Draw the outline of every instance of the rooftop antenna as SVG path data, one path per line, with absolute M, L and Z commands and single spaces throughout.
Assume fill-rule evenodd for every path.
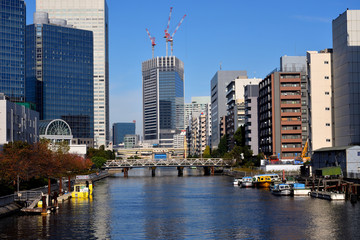
M 150 34 L 149 30 L 146 28 L 147 33 L 151 41 L 152 47 L 152 58 L 154 58 L 154 48 L 156 44 L 155 41 L 155 37 L 152 37 Z

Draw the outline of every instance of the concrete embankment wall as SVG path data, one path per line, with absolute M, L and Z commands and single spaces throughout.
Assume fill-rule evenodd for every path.
M 0 208 L 0 217 L 4 217 L 17 212 L 20 211 L 21 207 L 21 206 L 15 203 L 11 203 L 11 204 L 1 207 Z

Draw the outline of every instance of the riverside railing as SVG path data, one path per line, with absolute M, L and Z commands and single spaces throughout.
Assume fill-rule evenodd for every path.
M 0 207 L 3 207 L 12 203 L 16 201 L 28 201 L 23 199 L 28 196 L 30 197 L 31 196 L 26 193 L 23 196 L 24 192 L 27 192 L 39 193 L 39 195 L 42 193 L 46 194 L 48 191 L 48 187 L 46 186 L 43 187 L 41 187 L 29 190 L 30 191 L 21 191 L 19 192 L 22 196 L 19 197 L 17 193 L 0 197 Z M 54 191 L 58 191 L 59 187 L 58 184 L 52 184 L 51 186 L 51 190 Z M 29 193 L 30 194 L 32 193 Z
M 39 191 L 21 191 L 15 194 L 14 195 L 14 200 L 16 201 L 25 202 L 29 201 L 33 201 L 39 198 L 43 195 L 43 192 Z
M 14 196 L 15 198 L 14 194 L 10 194 L 12 195 L 8 195 L 6 196 L 0 197 L 0 207 L 3 207 L 10 204 L 14 202 Z

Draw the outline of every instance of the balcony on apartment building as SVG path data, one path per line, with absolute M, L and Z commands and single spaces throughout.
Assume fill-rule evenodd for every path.
M 301 117 L 299 116 L 293 116 L 289 117 L 282 117 L 281 120 L 281 124 L 282 126 L 287 125 L 297 125 L 301 126 L 302 122 L 301 121 Z

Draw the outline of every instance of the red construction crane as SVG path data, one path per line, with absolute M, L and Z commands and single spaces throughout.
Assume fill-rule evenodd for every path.
M 171 17 L 171 15 L 173 7 L 170 7 L 170 11 L 168 21 L 167 28 L 165 29 L 165 33 L 164 37 L 166 40 L 166 56 L 168 56 L 168 41 L 170 37 L 169 30 L 170 23 Z
M 175 34 L 179 28 L 183 21 L 187 15 L 185 14 L 180 21 L 177 26 L 175 30 L 171 36 L 172 37 L 167 38 L 167 39 L 171 44 L 171 57 L 173 54 L 173 38 Z
M 155 37 L 151 37 L 149 30 L 146 28 L 147 33 L 151 41 L 152 47 L 152 58 L 154 58 L 154 48 L 156 44 L 155 41 Z

